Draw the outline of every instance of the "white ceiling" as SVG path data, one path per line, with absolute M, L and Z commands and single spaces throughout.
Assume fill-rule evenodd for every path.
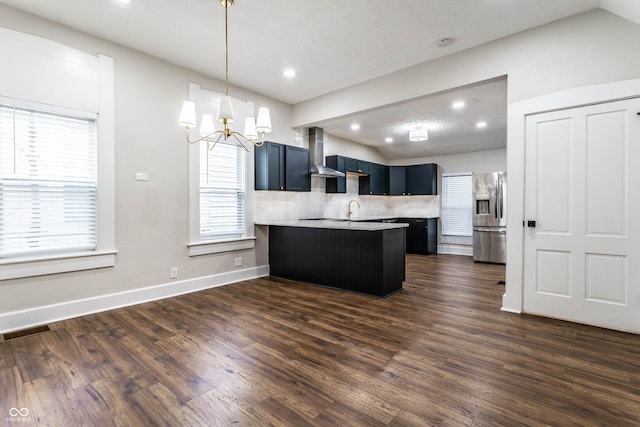
M 229 12 L 229 70 L 231 83 L 266 95 L 289 104 L 294 104 L 383 75 L 598 7 L 640 23 L 640 0 L 255 0 L 237 0 Z M 224 81 L 224 9 L 217 0 L 133 0 L 127 5 L 111 0 L 0 0 L 0 2 L 203 73 Z M 323 123 L 326 132 L 376 146 L 389 158 L 442 154 L 446 152 L 441 136 L 447 141 L 450 152 L 495 148 L 506 141 L 506 87 L 504 82 L 490 82 L 488 87 L 477 86 L 419 101 Z M 384 144 L 382 135 L 404 118 L 438 124 L 431 131 L 430 142 L 440 146 L 427 153 L 407 144 Z M 469 125 L 480 110 L 491 123 L 483 134 L 492 138 L 474 138 L 473 148 L 464 144 L 470 130 Z M 468 110 L 453 112 L 446 107 L 451 97 L 469 98 Z M 366 131 L 355 136 L 338 128 L 356 119 Z M 282 71 L 289 66 L 298 72 L 294 79 L 283 78 Z M 436 40 L 452 37 L 453 43 L 447 47 L 437 47 Z M 461 113 L 470 115 L 467 121 L 460 121 Z
M 506 78 L 504 78 L 433 95 L 378 109 L 316 123 L 314 125 L 323 129 L 326 133 L 375 147 L 388 159 L 402 159 L 443 155 L 502 148 L 506 145 L 507 91 Z M 412 142 L 408 140 L 409 131 L 418 125 L 428 129 L 429 140 L 422 142 Z M 466 105 L 460 109 L 452 109 L 452 103 L 462 100 Z M 487 127 L 480 129 L 475 124 L 481 121 L 487 122 Z M 351 130 L 350 126 L 355 123 L 361 124 L 360 130 Z M 387 137 L 393 138 L 393 143 L 384 142 Z

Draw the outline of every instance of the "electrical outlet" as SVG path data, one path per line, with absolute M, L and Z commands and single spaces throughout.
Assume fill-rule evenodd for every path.
M 235 258 L 234 262 L 234 266 L 237 267 L 243 266 L 242 265 L 242 257 L 238 257 L 240 258 Z
M 178 277 L 178 267 L 172 267 L 170 271 L 170 278 L 174 279 Z

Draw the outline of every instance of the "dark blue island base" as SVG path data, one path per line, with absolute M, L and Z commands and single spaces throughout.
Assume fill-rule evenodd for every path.
M 332 287 L 382 297 L 386 297 L 402 289 L 402 284 L 405 279 L 405 228 L 397 228 L 371 231 L 346 229 L 312 228 L 269 225 L 269 262 L 271 275 L 293 280 Z

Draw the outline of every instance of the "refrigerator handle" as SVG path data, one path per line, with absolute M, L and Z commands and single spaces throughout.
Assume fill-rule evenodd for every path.
M 500 195 L 499 186 L 499 179 L 496 183 L 496 186 L 494 190 L 495 192 L 495 199 L 494 197 L 495 203 L 495 207 L 494 216 L 497 220 L 499 217 L 499 210 L 498 212 L 499 204 L 499 199 Z
M 499 216 L 501 220 L 503 217 L 504 212 L 503 201 L 503 189 L 502 176 L 499 176 L 498 182 L 499 184 L 499 191 L 498 196 L 499 194 L 500 211 Z

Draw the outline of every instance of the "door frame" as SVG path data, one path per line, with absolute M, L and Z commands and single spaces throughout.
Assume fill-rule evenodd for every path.
M 507 189 L 507 250 L 505 279 L 506 283 L 501 310 L 509 312 L 522 313 L 523 309 L 524 281 L 524 212 L 526 121 L 526 117 L 530 115 L 632 98 L 640 96 L 640 79 L 607 83 L 570 89 L 507 105 L 507 170 L 509 174 L 509 185 Z

